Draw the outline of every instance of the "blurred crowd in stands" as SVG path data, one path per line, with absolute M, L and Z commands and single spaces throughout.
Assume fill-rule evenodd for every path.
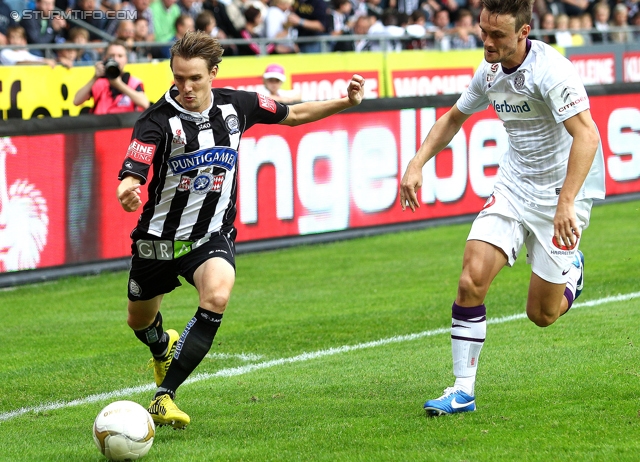
M 55 50 L 17 49 L 3 50 L 0 54 L 0 62 L 7 64 L 42 62 L 67 66 L 93 64 L 102 58 L 104 50 L 82 46 L 91 42 L 110 42 L 118 38 L 127 44 L 128 62 L 141 62 L 168 57 L 171 44 L 189 30 L 202 30 L 219 39 L 281 39 L 273 43 L 267 41 L 225 44 L 225 55 L 312 53 L 324 50 L 337 51 L 391 51 L 408 49 L 437 50 L 469 49 L 483 46 L 477 21 L 481 7 L 481 0 L 130 0 L 0 0 L 0 45 L 75 43 L 80 47 Z M 561 46 L 577 46 L 598 43 L 628 43 L 640 40 L 640 0 L 535 0 L 532 37 Z M 320 36 L 330 37 L 324 49 L 318 39 L 303 40 Z M 354 35 L 354 40 L 337 39 Z

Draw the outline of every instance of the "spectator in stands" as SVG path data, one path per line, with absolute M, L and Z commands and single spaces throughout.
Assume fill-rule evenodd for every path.
M 541 31 L 543 31 L 542 35 L 536 35 L 536 38 L 550 45 L 556 44 L 556 38 L 553 32 L 544 32 L 547 31 L 551 31 L 555 30 L 555 18 L 552 12 L 548 12 L 543 14 L 540 21 L 540 27 Z
M 89 43 L 90 34 L 87 29 L 80 27 L 74 27 L 69 30 L 68 35 L 67 42 L 71 42 L 80 45 L 76 62 L 76 64 L 83 65 L 94 63 L 99 60 L 99 54 L 96 49 L 83 47 Z
M 216 19 L 211 11 L 206 9 L 200 13 L 196 19 L 195 26 L 195 31 L 203 31 L 215 38 L 222 39 L 228 38 L 226 34 L 222 29 L 218 27 Z M 238 55 L 237 45 L 232 44 L 230 45 L 222 45 L 225 51 L 225 55 Z
M 324 0 L 297 0 L 294 11 L 289 16 L 289 22 L 297 28 L 299 38 L 306 38 L 322 36 L 326 33 L 327 14 Z M 298 45 L 301 53 L 320 53 L 322 49 L 320 42 L 316 40 L 311 42 L 299 42 Z
M 25 46 L 25 49 L 4 49 L 0 51 L 0 63 L 4 65 L 48 65 L 52 68 L 56 66 L 56 61 L 52 59 L 47 59 L 37 55 L 30 53 L 26 47 L 27 43 L 26 33 L 23 27 L 18 25 L 8 27 L 6 36 L 8 45 L 14 45 Z
M 298 46 L 294 41 L 294 30 L 288 19 L 293 4 L 293 0 L 274 0 L 272 4 L 268 9 L 264 22 L 264 26 L 265 38 L 276 39 L 288 38 L 292 40 L 284 43 L 277 43 L 275 52 L 279 54 L 294 53 L 299 52 Z
M 404 27 L 399 25 L 398 11 L 394 8 L 386 8 L 383 12 L 380 20 L 376 20 L 374 16 L 367 16 L 372 23 L 367 33 L 371 37 L 378 35 L 390 36 L 390 38 L 380 40 L 372 41 L 369 51 L 401 51 L 403 46 L 401 39 L 407 35 Z
M 466 8 L 472 13 L 472 17 L 474 21 L 474 24 L 478 24 L 480 13 L 482 9 L 482 0 L 468 0 L 467 3 Z M 540 3 L 544 4 L 544 0 L 537 0 L 533 3 Z
M 51 11 L 53 11 L 55 4 L 54 0 L 36 0 L 35 8 L 40 14 L 34 14 L 28 17 L 23 17 L 19 24 L 25 29 L 28 44 L 48 44 L 63 41 L 67 25 L 66 20 L 59 16 L 51 17 Z M 38 50 L 32 50 L 33 54 L 43 56 L 42 51 Z M 44 17 L 50 19 L 41 19 Z
M 240 37 L 240 32 L 244 26 L 244 23 L 237 29 L 230 17 L 225 4 L 218 0 L 205 0 L 202 4 L 203 12 L 208 11 L 213 15 L 216 25 L 214 26 L 222 31 L 227 38 L 236 38 Z M 198 22 L 196 19 L 196 29 L 198 26 Z M 226 54 L 229 48 L 225 48 L 225 52 Z M 232 7 L 231 10 L 235 10 Z M 202 28 L 197 30 L 203 30 Z
M 143 83 L 138 79 L 123 71 L 127 63 L 127 49 L 125 43 L 117 40 L 108 45 L 104 55 L 105 62 L 99 61 L 95 64 L 95 74 L 83 87 L 78 90 L 74 98 L 74 103 L 77 107 L 93 97 L 94 104 L 91 112 L 96 115 L 128 112 L 148 108 L 150 104 L 144 92 Z M 110 60 L 117 62 L 117 72 L 112 67 L 107 68 L 104 64 Z
M 133 21 L 129 20 L 120 20 L 118 23 L 118 27 L 116 31 L 116 35 L 115 38 L 125 43 L 127 48 L 128 54 L 128 62 L 134 63 L 138 61 L 136 51 L 134 50 L 135 34 L 135 25 Z
M 633 35 L 633 39 L 635 43 L 640 42 L 640 11 L 639 11 L 632 17 L 630 21 L 630 25 L 634 27 Z
M 337 36 L 350 35 L 352 31 L 352 26 L 355 19 L 352 15 L 353 6 L 350 0 L 331 0 L 331 8 L 329 14 L 329 22 L 328 33 L 332 36 Z M 332 51 L 353 51 L 352 42 L 338 41 L 336 42 L 331 42 L 331 47 Z
M 195 31 L 195 22 L 191 15 L 187 14 L 181 14 L 176 20 L 175 25 L 176 33 L 174 37 L 171 41 L 173 43 L 180 39 L 189 31 Z
M 245 22 L 244 14 L 238 4 L 229 0 L 225 0 L 225 2 L 218 0 L 204 0 L 203 5 L 203 9 L 208 10 L 212 13 L 215 19 L 217 27 L 223 31 L 228 38 L 240 38 L 240 31 L 244 28 Z
M 176 32 L 175 36 L 170 40 L 171 45 L 181 38 L 189 31 L 195 31 L 195 23 L 192 17 L 188 14 L 181 14 L 176 20 L 174 25 Z M 170 46 L 168 47 L 162 47 L 162 59 L 170 59 Z
M 188 14 L 195 20 L 202 10 L 202 2 L 198 0 L 178 0 L 177 3 L 180 9 L 182 14 Z
M 181 11 L 175 0 L 154 0 L 149 7 L 152 15 L 153 24 L 153 28 L 155 32 L 155 41 L 159 43 L 169 43 L 176 34 L 175 25 L 176 19 L 180 16 Z M 167 53 L 159 53 L 163 56 L 169 57 L 167 49 Z
M 582 30 L 583 29 L 582 22 L 582 16 L 573 16 L 569 18 L 569 29 L 572 35 L 572 46 L 582 46 L 591 44 L 591 37 L 589 33 Z
M 480 37 L 480 30 L 478 25 L 474 23 L 472 14 L 468 9 L 460 8 L 457 14 L 457 18 L 454 24 L 454 33 L 451 37 L 451 49 L 474 49 L 482 46 L 482 41 Z
M 353 34 L 357 36 L 363 36 L 367 35 L 371 26 L 371 20 L 366 16 L 360 16 L 356 18 L 353 28 Z M 370 51 L 373 44 L 372 41 L 367 38 L 359 38 L 354 41 L 353 46 L 353 51 L 357 52 Z
M 7 44 L 7 30 L 9 27 L 16 26 L 18 22 L 16 22 L 11 14 L 11 8 L 3 1 L 5 0 L 0 0 L 0 45 L 4 45 Z
M 427 30 L 427 19 L 426 10 L 421 8 L 414 11 L 409 17 L 409 24 L 404 28 L 409 38 L 405 43 L 404 48 L 413 50 L 418 49 L 428 49 Z
M 609 28 L 610 8 L 606 1 L 601 1 L 593 7 L 593 17 L 594 27 L 598 32 L 592 34 L 593 43 L 606 43 L 611 41 L 608 32 Z
M 143 17 L 138 17 L 134 22 L 134 27 L 135 33 L 134 38 L 134 42 L 147 42 L 149 35 L 149 23 L 147 19 Z M 135 54 L 135 61 L 130 62 L 147 62 L 151 60 L 153 56 L 152 48 L 146 45 L 139 45 L 132 48 Z
M 581 28 L 585 37 L 585 44 L 592 44 L 594 41 L 594 37 L 593 30 L 594 32 L 593 18 L 591 13 L 586 13 L 580 16 L 581 24 Z
M 72 11 L 75 15 L 81 16 L 83 21 L 92 26 L 106 33 L 112 27 L 117 27 L 117 19 L 108 19 L 103 9 L 100 9 L 99 4 L 96 0 L 76 0 L 76 4 Z M 89 32 L 89 41 L 105 41 L 105 38 L 93 32 Z
M 241 31 L 241 38 L 250 40 L 261 37 L 257 31 L 262 22 L 262 16 L 260 10 L 253 6 L 249 6 L 244 12 L 246 21 L 245 26 Z M 259 44 L 255 42 L 251 42 L 247 44 L 237 44 L 237 51 L 238 55 L 249 55 L 272 54 L 275 50 L 275 43 L 267 44 L 262 51 Z
M 131 0 L 122 6 L 121 11 L 130 12 L 135 17 L 134 21 L 139 18 L 143 18 L 147 20 L 148 28 L 148 33 L 146 39 L 143 41 L 154 42 L 155 40 L 155 33 L 153 15 L 149 7 L 151 0 Z M 113 35 L 117 27 L 117 23 L 114 27 L 111 24 L 109 30 Z
M 388 7 L 396 9 L 398 12 L 407 14 L 409 16 L 416 10 L 420 8 L 421 0 L 389 0 Z M 429 11 L 429 16 L 443 8 L 437 0 L 427 0 L 424 4 L 424 8 Z
M 613 17 L 611 22 L 611 26 L 617 28 L 623 28 L 627 30 L 613 31 L 610 34 L 610 38 L 613 43 L 631 43 L 633 40 L 633 34 L 629 26 L 629 14 L 627 6 L 623 3 L 617 3 L 613 9 Z
M 558 15 L 555 19 L 555 40 L 557 45 L 561 47 L 569 47 L 573 46 L 573 37 L 571 32 L 569 29 L 569 16 L 563 13 Z
M 257 92 L 268 96 L 274 100 L 285 104 L 289 104 L 302 101 L 299 91 L 293 90 L 282 90 L 282 85 L 286 80 L 285 72 L 283 67 L 277 64 L 270 64 L 266 69 L 263 75 L 263 86 L 256 89 Z
M 382 5 L 382 0 L 366 0 L 365 5 L 366 10 L 365 14 L 370 17 L 373 16 L 376 20 L 380 20 L 382 16 L 384 9 Z
M 451 47 L 451 39 L 449 35 L 452 31 L 450 20 L 450 13 L 445 7 L 434 13 L 433 26 L 429 31 L 433 33 L 433 48 L 443 51 L 448 51 Z
M 571 16 L 578 16 L 583 14 L 589 10 L 590 4 L 590 0 L 559 0 L 559 9 L 558 14 L 565 14 L 570 17 Z

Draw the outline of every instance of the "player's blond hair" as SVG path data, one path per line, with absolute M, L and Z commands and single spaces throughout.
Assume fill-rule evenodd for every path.
M 509 15 L 515 18 L 515 30 L 518 32 L 523 25 L 531 23 L 532 17 L 533 4 L 534 0 L 482 0 L 483 8 L 487 10 L 490 14 L 499 15 Z
M 203 31 L 189 31 L 171 47 L 171 51 L 170 66 L 172 67 L 174 57 L 178 56 L 186 60 L 197 58 L 202 58 L 207 64 L 208 71 L 210 71 L 221 62 L 224 50 L 217 39 L 212 37 Z

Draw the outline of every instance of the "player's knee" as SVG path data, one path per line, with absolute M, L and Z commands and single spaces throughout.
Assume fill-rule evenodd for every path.
M 142 330 L 147 328 L 153 323 L 155 319 L 155 314 L 153 317 L 149 317 L 142 313 L 137 312 L 129 310 L 127 319 L 127 323 L 129 327 L 133 330 Z
M 230 297 L 230 293 L 218 291 L 208 296 L 203 300 L 201 302 L 201 307 L 207 310 L 212 311 L 218 313 L 223 313 L 227 306 Z
M 539 327 L 547 327 L 554 323 L 557 320 L 558 316 L 540 311 L 533 311 L 527 310 L 527 315 L 530 320 Z
M 466 303 L 480 304 L 484 301 L 485 290 L 483 286 L 473 279 L 470 275 L 463 273 L 459 279 L 458 288 L 458 297 L 461 302 Z

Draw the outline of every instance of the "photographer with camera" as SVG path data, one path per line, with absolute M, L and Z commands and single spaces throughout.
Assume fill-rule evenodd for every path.
M 104 61 L 95 63 L 95 73 L 88 83 L 78 90 L 74 98 L 74 103 L 77 107 L 93 97 L 94 105 L 90 113 L 98 115 L 136 111 L 136 109 L 143 110 L 149 107 L 150 103 L 144 92 L 143 82 L 127 73 L 123 73 L 123 69 L 128 62 L 126 44 L 120 40 L 115 40 L 109 44 L 105 51 Z

